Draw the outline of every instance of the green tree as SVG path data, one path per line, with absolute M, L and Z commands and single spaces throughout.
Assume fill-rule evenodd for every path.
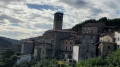
M 108 22 L 108 21 L 107 17 L 103 17 L 99 19 L 98 22 Z
M 13 66 L 16 62 L 17 61 L 17 57 L 14 52 L 10 50 L 7 50 L 0 53 L 0 67 L 13 67 Z
M 41 59 L 38 63 L 32 66 L 33 67 L 57 67 L 58 63 L 58 61 L 54 59 Z
M 16 67 L 32 67 L 32 62 L 26 62 L 26 61 L 20 64 L 14 66 Z

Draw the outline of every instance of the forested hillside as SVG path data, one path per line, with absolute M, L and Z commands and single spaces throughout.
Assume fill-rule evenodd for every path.
M 74 26 L 73 26 L 72 30 L 77 31 L 81 30 L 81 28 L 84 24 L 91 23 L 96 23 L 103 22 L 108 26 L 115 26 L 120 27 L 120 18 L 112 19 L 107 19 L 106 17 L 102 17 L 104 18 L 101 18 L 98 20 L 93 19 L 87 20 L 81 23 L 77 24 Z
M 20 44 L 20 41 L 18 40 L 8 38 L 0 36 L 0 50 L 2 50 L 6 48 L 17 48 L 12 46 L 14 46 Z
M 12 43 L 0 37 L 0 50 L 2 50 L 6 48 L 12 48 Z

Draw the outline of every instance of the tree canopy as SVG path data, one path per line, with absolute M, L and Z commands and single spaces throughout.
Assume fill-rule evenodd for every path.
M 107 25 L 105 26 L 115 26 L 120 27 L 120 18 L 110 19 L 107 18 L 107 17 L 103 17 L 97 20 L 94 19 L 86 20 L 84 22 L 77 24 L 71 28 L 73 29 L 71 30 L 77 31 L 81 30 L 81 27 L 86 24 L 88 23 L 92 23 L 103 22 Z
M 14 52 L 10 50 L 5 50 L 7 51 L 0 52 L 0 67 L 13 67 L 13 66 L 15 63 L 17 59 L 17 57 Z

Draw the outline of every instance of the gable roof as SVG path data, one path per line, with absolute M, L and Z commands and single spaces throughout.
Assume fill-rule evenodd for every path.
M 101 37 L 106 36 L 111 36 L 109 37 L 114 38 L 114 33 L 105 33 L 101 35 Z

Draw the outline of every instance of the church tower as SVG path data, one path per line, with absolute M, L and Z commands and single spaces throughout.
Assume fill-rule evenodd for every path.
M 54 21 L 53 30 L 62 30 L 63 17 L 63 13 L 61 12 L 56 12 L 54 15 Z

